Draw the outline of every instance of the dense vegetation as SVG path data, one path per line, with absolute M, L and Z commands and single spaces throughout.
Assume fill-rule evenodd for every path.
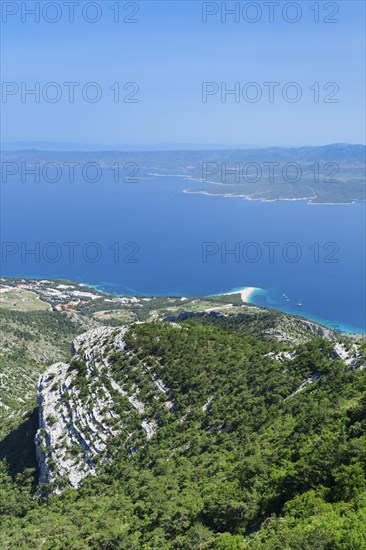
M 114 372 L 123 374 L 130 369 L 138 383 L 138 370 L 130 368 L 140 361 L 154 370 L 169 389 L 169 398 L 174 404 L 173 412 L 165 414 L 156 406 L 157 434 L 130 457 L 117 443 L 115 459 L 95 478 L 87 478 L 79 491 L 68 489 L 60 496 L 50 495 L 50 487 L 41 487 L 34 498 L 33 468 L 24 458 L 23 468 L 14 468 L 11 453 L 1 466 L 1 546 L 6 549 L 150 549 L 277 549 L 358 550 L 366 547 L 366 370 L 348 368 L 340 359 L 330 359 L 331 342 L 318 338 L 297 346 L 295 358 L 279 361 L 270 354 L 280 352 L 284 345 L 245 334 L 231 323 L 223 327 L 217 319 L 212 327 L 199 318 L 175 324 L 151 323 L 132 326 L 127 335 L 131 358 L 115 353 L 111 355 Z M 23 430 L 32 433 L 30 420 Z M 313 382 L 301 386 L 305 379 Z
M 19 423 L 24 420 L 23 415 L 28 413 L 36 405 L 36 387 L 39 376 L 46 366 L 66 358 L 70 355 L 70 344 L 74 337 L 85 329 L 65 316 L 51 311 L 11 311 L 1 307 L 0 314 L 1 340 L 0 345 L 0 413 L 1 417 L 0 430 L 0 439 L 18 427 Z

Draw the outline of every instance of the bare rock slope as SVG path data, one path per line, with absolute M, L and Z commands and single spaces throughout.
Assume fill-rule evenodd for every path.
M 35 438 L 37 458 L 40 470 L 40 483 L 54 483 L 56 492 L 67 486 L 78 487 L 80 483 L 87 475 L 96 474 L 98 467 L 112 458 L 114 446 L 124 447 L 127 453 L 131 455 L 148 442 L 155 434 L 156 424 L 154 417 L 159 409 L 167 414 L 173 406 L 167 395 L 168 391 L 164 384 L 131 353 L 126 348 L 124 340 L 125 328 L 116 329 L 107 327 L 102 327 L 86 333 L 76 338 L 73 344 L 74 355 L 70 363 L 55 363 L 40 378 L 38 392 L 40 427 Z M 117 368 L 111 364 L 110 357 L 124 357 L 125 368 Z M 135 370 L 143 384 L 143 392 L 137 383 L 133 382 Z

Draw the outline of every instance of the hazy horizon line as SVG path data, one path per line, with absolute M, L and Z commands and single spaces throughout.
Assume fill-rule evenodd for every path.
M 141 145 L 133 144 L 108 144 L 57 142 L 49 141 L 23 141 L 25 142 L 16 141 L 14 142 L 6 142 L 0 143 L 0 148 L 2 152 L 11 151 L 17 151 L 32 150 L 43 151 L 66 152 L 70 151 L 91 152 L 106 152 L 110 151 L 131 152 L 149 152 L 191 150 L 231 150 L 270 149 L 276 148 L 281 149 L 297 149 L 305 147 L 317 148 L 335 146 L 359 146 L 366 147 L 365 143 L 336 142 L 317 145 L 310 144 L 294 145 L 272 145 L 238 144 L 193 143 L 189 142 L 170 142 L 154 144 L 145 144 Z

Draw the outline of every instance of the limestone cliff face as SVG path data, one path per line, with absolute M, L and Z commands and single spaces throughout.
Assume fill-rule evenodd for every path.
M 173 406 L 167 395 L 168 391 L 163 382 L 136 360 L 133 367 L 151 386 L 147 404 L 140 395 L 141 388 L 129 380 L 130 369 L 125 373 L 121 368 L 117 377 L 110 364 L 110 357 L 122 355 L 131 361 L 131 353 L 126 348 L 124 337 L 126 329 L 102 327 L 79 336 L 73 343 L 74 356 L 70 363 L 55 363 L 41 376 L 38 389 L 39 413 L 39 429 L 35 438 L 37 458 L 40 470 L 40 483 L 53 483 L 55 492 L 60 492 L 64 486 L 78 487 L 86 476 L 96 474 L 100 466 L 112 458 L 114 447 L 125 448 L 128 455 L 136 452 L 154 436 L 157 427 L 150 404 L 152 398 L 168 415 Z
M 69 363 L 57 363 L 48 368 L 40 378 L 38 390 L 39 410 L 39 428 L 35 440 L 40 473 L 40 483 L 52 484 L 52 491 L 57 492 L 68 486 L 77 488 L 87 476 L 97 474 L 100 469 L 117 455 L 126 459 L 142 450 L 154 437 L 160 427 L 170 422 L 184 422 L 185 417 L 173 401 L 171 392 L 164 381 L 165 371 L 162 367 L 164 357 L 160 357 L 162 351 L 156 352 L 154 345 L 146 355 L 134 344 L 136 336 L 134 329 L 101 327 L 77 337 L 73 343 L 73 356 Z M 333 341 L 328 359 L 341 360 L 351 369 L 365 369 L 365 358 L 361 345 Z M 297 355 L 295 347 L 291 344 L 288 349 L 277 353 L 271 352 L 264 355 L 282 363 L 285 373 Z M 317 372 L 305 379 L 288 397 L 292 398 L 311 384 L 316 384 L 320 376 Z M 214 395 L 206 395 L 200 406 L 203 412 L 209 412 Z M 170 329 L 189 330 L 176 322 L 169 322 Z M 312 331 L 316 324 L 312 324 L 306 331 Z M 227 317 L 221 316 L 220 321 L 225 322 Z M 155 340 L 160 341 L 159 332 Z

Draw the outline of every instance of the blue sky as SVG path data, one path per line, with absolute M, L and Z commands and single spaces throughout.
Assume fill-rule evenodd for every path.
M 319 2 L 320 23 L 314 23 L 313 2 L 298 2 L 303 13 L 297 23 L 286 22 L 281 13 L 287 1 L 276 7 L 274 23 L 268 22 L 268 10 L 262 2 L 250 3 L 259 5 L 262 15 L 256 23 L 245 22 L 241 11 L 238 24 L 231 15 L 223 24 L 220 11 L 202 22 L 202 9 L 214 10 L 221 2 L 203 8 L 201 1 L 139 1 L 138 23 L 114 23 L 111 8 L 115 1 L 96 2 L 102 13 L 100 21 L 93 24 L 82 20 L 80 6 L 75 8 L 75 23 L 69 23 L 67 7 L 59 0 L 62 16 L 60 21 L 53 24 L 43 20 L 35 24 L 30 15 L 22 24 L 20 11 L 2 22 L 2 81 L 31 89 L 37 81 L 42 89 L 48 82 L 56 82 L 62 93 L 61 100 L 52 104 L 41 97 L 38 104 L 29 96 L 22 103 L 20 91 L 2 98 L 2 141 L 52 142 L 144 145 L 170 142 L 203 144 L 312 145 L 338 142 L 365 143 L 364 86 L 363 68 L 365 60 L 364 1 Z M 114 103 L 110 86 L 115 83 L 135 82 L 139 85 L 138 103 Z M 96 82 L 103 95 L 97 103 L 89 103 L 81 96 L 80 89 L 89 82 Z M 282 91 L 290 81 L 298 87 L 287 88 L 290 95 L 301 90 L 302 98 L 294 103 L 283 100 Z M 230 94 L 223 103 L 220 98 L 220 89 L 231 89 L 239 82 L 240 99 L 238 104 Z M 219 91 L 202 102 L 202 82 L 216 83 Z M 64 82 L 79 82 L 74 103 L 70 104 Z M 331 17 L 332 5 L 339 5 L 338 23 L 323 23 L 324 16 Z M 277 82 L 273 103 L 268 101 L 268 88 L 264 82 Z M 125 2 L 119 2 L 123 17 L 134 9 Z M 323 98 L 333 91 L 338 103 L 324 103 Z M 314 102 L 315 89 L 309 89 L 315 82 L 319 83 L 319 103 Z M 256 103 L 247 101 L 258 89 L 263 95 Z M 323 91 L 325 83 L 335 83 L 339 91 L 331 84 Z M 253 20 L 255 13 L 248 10 L 248 18 Z M 295 12 L 290 10 L 286 13 L 291 19 Z M 239 2 L 241 10 L 249 2 Z M 225 2 L 229 9 L 236 2 Z M 55 16 L 50 7 L 49 18 Z M 26 3 L 31 8 L 36 2 Z

